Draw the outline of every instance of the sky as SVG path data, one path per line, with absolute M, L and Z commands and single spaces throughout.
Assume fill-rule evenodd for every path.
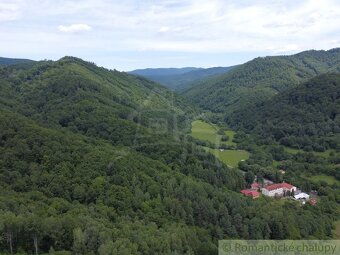
M 75 56 L 98 64 L 107 68 L 127 71 L 140 68 L 157 67 L 178 67 L 191 66 L 198 67 L 229 66 L 246 62 L 258 56 L 277 55 L 287 55 L 310 49 L 324 50 L 340 47 L 340 0 L 119 0 L 0 0 L 0 56 L 6 57 L 27 58 L 36 60 L 47 59 L 56 60 L 64 56 Z

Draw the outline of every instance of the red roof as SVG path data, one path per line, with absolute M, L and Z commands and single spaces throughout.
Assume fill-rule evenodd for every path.
M 255 182 L 251 184 L 251 188 L 256 189 L 260 187 L 260 184 L 256 182 Z
M 260 194 L 259 192 L 252 190 L 247 189 L 239 191 L 246 196 L 252 196 L 254 198 L 259 196 Z
M 311 205 L 315 205 L 317 202 L 317 200 L 315 199 L 310 199 L 309 202 Z
M 293 188 L 294 186 L 290 184 L 284 182 L 282 183 L 269 185 L 264 188 L 267 189 L 269 191 L 270 191 L 282 188 L 285 189 L 289 189 L 289 190 Z

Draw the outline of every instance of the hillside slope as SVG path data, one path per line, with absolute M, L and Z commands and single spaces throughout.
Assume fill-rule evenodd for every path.
M 252 108 L 243 109 L 235 112 L 227 120 L 230 124 L 236 128 L 242 128 L 250 132 L 254 132 L 267 139 L 273 139 L 286 146 L 308 150 L 312 150 L 323 151 L 330 148 L 340 150 L 340 74 L 323 74 L 312 79 L 302 85 L 288 90 L 274 97 L 270 100 L 262 104 Z
M 115 71 L 109 71 L 103 68 L 99 68 L 94 65 L 75 58 L 67 57 L 55 62 L 40 62 L 30 68 L 22 68 L 10 67 L 0 70 L 0 79 L 1 84 L 0 103 L 8 109 L 12 109 L 39 122 L 44 126 L 53 127 L 65 127 L 84 134 L 109 139 L 114 143 L 129 145 L 136 139 L 135 135 L 145 133 L 147 129 L 156 126 L 167 133 L 176 132 L 178 128 L 183 128 L 187 125 L 187 118 L 193 111 L 191 107 L 175 94 L 160 86 L 143 78 L 133 76 Z M 121 125 L 127 127 L 122 130 Z
M 224 75 L 203 81 L 202 83 L 182 93 L 203 108 L 215 112 L 228 113 L 241 108 L 251 107 L 264 101 L 274 96 L 279 93 L 296 86 L 300 83 L 305 81 L 319 74 L 330 72 L 336 72 L 340 71 L 340 48 L 327 51 L 308 51 L 290 56 L 283 56 L 258 58 L 241 65 Z

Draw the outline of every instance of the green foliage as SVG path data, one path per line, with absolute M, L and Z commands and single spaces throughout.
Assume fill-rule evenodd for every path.
M 247 171 L 249 172 L 246 172 L 245 176 L 245 180 L 248 186 L 254 182 L 255 178 L 255 176 L 253 172 L 251 171 Z
M 179 97 L 159 86 L 144 79 L 105 69 L 72 57 L 67 57 L 55 62 L 40 62 L 30 66 L 13 66 L 0 69 L 0 233 L 0 251 L 4 253 L 20 253 L 91 254 L 213 254 L 217 252 L 217 240 L 225 238 L 329 238 L 331 234 L 331 225 L 335 215 L 334 201 L 325 199 L 318 208 L 298 206 L 294 203 L 272 204 L 265 200 L 255 201 L 242 196 L 238 191 L 245 186 L 243 177 L 238 171 L 229 168 L 194 144 L 184 134 L 191 121 L 190 117 L 195 111 Z M 240 132 L 234 139 L 241 141 L 246 135 Z M 253 158 L 269 161 L 259 154 Z M 326 195 L 331 193 L 326 186 L 323 191 Z M 280 235 L 275 231 L 282 227 L 284 231 Z
M 277 94 L 287 90 L 319 74 L 340 70 L 339 60 L 340 56 L 340 48 L 327 51 L 308 51 L 290 56 L 280 56 L 260 58 L 255 59 L 237 67 L 224 75 L 209 79 L 183 93 L 192 101 L 203 108 L 219 113 L 231 113 L 236 110 L 241 109 L 251 108 L 271 98 Z
M 217 67 L 202 69 L 204 68 L 178 68 L 180 69 L 172 68 L 149 69 L 145 69 L 135 70 L 129 73 L 138 75 L 159 83 L 168 88 L 178 91 L 183 91 L 191 87 L 193 87 L 203 79 L 208 79 L 212 77 L 220 75 L 229 72 L 237 66 L 233 66 L 229 67 Z
M 272 140 L 280 142 L 282 145 L 307 151 L 317 151 L 322 152 L 328 149 L 340 150 L 340 74 L 326 74 L 317 77 L 297 87 L 278 95 L 264 104 L 256 107 L 244 109 L 235 112 L 226 120 L 233 126 L 251 132 L 258 134 L 266 144 Z M 281 150 L 280 155 L 284 154 Z

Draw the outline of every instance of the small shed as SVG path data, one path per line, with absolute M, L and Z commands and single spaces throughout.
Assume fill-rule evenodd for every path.
M 294 195 L 294 198 L 297 200 L 309 200 L 310 196 L 308 194 L 304 193 L 300 193 L 296 195 Z

